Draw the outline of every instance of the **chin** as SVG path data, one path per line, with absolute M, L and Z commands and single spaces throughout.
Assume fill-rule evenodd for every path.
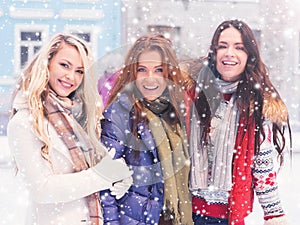
M 154 96 L 156 97 L 151 96 L 151 97 L 148 96 L 144 98 L 147 100 L 152 101 L 158 98 L 160 96 Z
M 240 76 L 233 75 L 229 75 L 227 76 L 221 76 L 221 77 L 224 81 L 233 82 L 234 82 L 240 79 Z

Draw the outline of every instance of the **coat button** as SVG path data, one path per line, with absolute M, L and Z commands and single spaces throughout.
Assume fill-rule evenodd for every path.
M 163 194 L 163 190 L 164 192 L 163 188 L 159 188 L 158 191 L 160 194 Z

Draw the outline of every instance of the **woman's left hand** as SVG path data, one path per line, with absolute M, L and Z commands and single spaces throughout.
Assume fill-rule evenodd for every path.
M 112 187 L 110 188 L 111 194 L 112 195 L 114 195 L 116 199 L 119 199 L 123 197 L 126 193 L 130 187 L 132 185 L 133 181 L 132 177 L 129 177 L 119 182 L 114 183 Z

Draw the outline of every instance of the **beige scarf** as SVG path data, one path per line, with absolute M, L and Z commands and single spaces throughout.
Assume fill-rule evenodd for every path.
M 191 196 L 189 192 L 188 181 L 190 165 L 189 156 L 187 149 L 187 143 L 186 136 L 177 123 L 178 131 L 182 131 L 179 136 L 172 127 L 149 110 L 147 110 L 147 117 L 149 121 L 149 127 L 156 143 L 164 177 L 164 203 L 163 212 L 165 220 L 172 220 L 173 225 L 193 225 L 192 216 Z
M 72 107 L 72 101 L 68 98 L 58 97 L 52 90 L 44 103 L 46 111 L 46 115 L 50 123 L 52 124 L 62 140 L 68 148 L 72 159 L 75 173 L 84 170 L 85 170 L 99 162 L 99 157 L 98 153 L 91 142 L 88 136 L 84 130 L 77 122 L 72 115 L 71 109 Z M 101 206 L 100 206 L 98 193 L 95 193 L 85 197 L 87 201 L 89 212 L 91 225 L 98 225 L 102 224 Z

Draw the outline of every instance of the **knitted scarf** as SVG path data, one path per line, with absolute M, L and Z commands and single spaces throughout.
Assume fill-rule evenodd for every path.
M 192 158 L 192 166 L 190 180 L 190 189 L 194 195 L 204 198 L 209 203 L 228 203 L 229 209 L 229 224 L 231 225 L 237 222 L 243 221 L 244 217 L 252 211 L 253 196 L 252 181 L 252 169 L 254 154 L 254 135 L 255 127 L 252 116 L 247 122 L 246 117 L 234 118 L 238 115 L 234 100 L 237 83 L 231 83 L 223 81 L 219 79 L 215 79 L 213 84 L 215 89 L 220 93 L 225 94 L 233 93 L 226 114 L 222 115 L 224 123 L 217 125 L 221 128 L 212 141 L 212 148 L 203 144 L 201 137 L 201 128 L 194 119 L 198 117 L 192 117 L 191 128 L 191 135 L 190 142 L 191 150 L 194 155 Z M 227 174 L 223 176 L 224 180 L 219 184 L 218 180 L 223 177 L 219 176 L 215 177 L 214 173 L 209 173 L 208 168 L 212 166 L 210 162 L 218 163 L 214 166 L 226 164 L 230 169 L 222 170 Z M 230 159 L 227 155 L 229 153 L 234 160 L 220 161 L 217 159 L 223 154 L 225 158 Z M 218 108 L 214 115 L 218 117 L 222 114 L 219 107 Z M 211 123 L 212 128 L 216 128 L 214 118 Z M 227 185 L 222 185 L 225 191 L 220 191 L 222 183 Z M 218 157 L 212 161 L 212 154 Z M 215 186 L 208 188 L 212 181 Z M 220 147 L 221 151 L 215 152 Z M 222 100 L 219 104 L 222 108 Z M 227 184 L 231 183 L 231 187 Z M 195 108 L 193 111 L 196 114 Z M 249 126 L 245 127 L 246 123 Z M 232 176 L 230 179 L 228 175 Z M 231 151 L 228 147 L 232 148 Z
M 188 180 L 190 164 L 186 143 L 185 134 L 176 122 L 177 130 L 182 132 L 179 135 L 174 129 L 174 123 L 173 126 L 160 117 L 167 117 L 169 116 L 156 115 L 153 111 L 147 110 L 146 112 L 146 116 L 149 122 L 149 127 L 153 136 L 158 149 L 158 153 L 162 168 L 164 180 L 164 202 L 163 213 L 165 220 L 172 220 L 172 225 L 193 225 L 192 217 L 191 198 L 188 187 Z M 163 101 L 162 106 L 164 107 L 155 107 L 156 110 L 155 113 L 159 113 L 157 109 L 162 112 L 170 111 L 166 110 L 166 106 L 171 105 Z M 149 103 L 147 108 L 155 109 L 149 106 Z M 155 104 L 160 104 L 157 100 Z
M 57 96 L 52 90 L 49 94 L 44 102 L 44 106 L 46 110 L 46 116 L 55 129 L 57 133 L 69 150 L 72 159 L 75 172 L 79 172 L 85 170 L 94 165 L 98 162 L 99 157 L 96 151 L 83 128 L 79 125 L 72 115 L 72 100 L 66 97 L 65 98 Z M 100 216 L 100 206 L 97 193 L 95 193 L 85 197 L 87 201 L 89 211 L 90 219 L 92 225 L 98 225 L 102 224 L 102 219 Z
M 232 183 L 232 162 L 234 151 L 234 145 L 237 131 L 238 115 L 236 103 L 236 97 L 234 93 L 229 101 L 220 101 L 216 111 L 212 119 L 211 124 L 210 133 L 204 145 L 202 138 L 201 128 L 195 119 L 199 118 L 192 116 L 190 145 L 193 153 L 192 162 L 191 178 L 190 183 L 193 194 L 203 198 L 209 203 L 217 203 L 228 204 L 228 194 L 231 189 Z M 230 83 L 217 79 L 214 84 L 215 85 L 215 89 L 222 93 L 226 93 L 231 94 L 235 92 L 238 82 Z
M 235 149 L 236 151 L 233 163 L 233 175 L 232 179 L 233 183 L 232 188 L 229 199 L 229 224 L 235 224 L 235 222 L 239 222 L 243 221 L 246 216 L 252 212 L 253 204 L 253 196 L 254 196 L 252 184 L 253 177 L 252 176 L 252 172 L 254 157 L 255 130 L 255 123 L 252 116 L 248 119 L 248 124 L 247 122 L 245 117 L 240 118 L 238 130 L 235 143 Z M 245 127 L 246 123 L 248 125 Z

